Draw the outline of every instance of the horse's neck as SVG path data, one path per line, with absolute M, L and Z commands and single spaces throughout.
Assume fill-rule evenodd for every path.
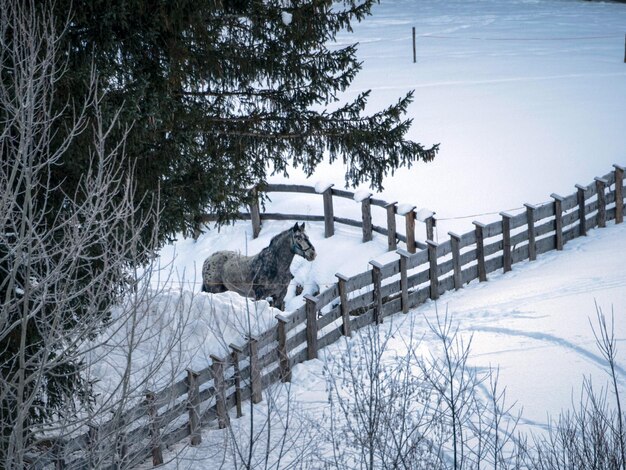
M 285 233 L 284 235 L 276 240 L 267 247 L 262 250 L 251 262 L 252 267 L 261 270 L 271 267 L 280 275 L 290 273 L 289 269 L 294 257 L 294 253 L 291 250 L 289 233 Z

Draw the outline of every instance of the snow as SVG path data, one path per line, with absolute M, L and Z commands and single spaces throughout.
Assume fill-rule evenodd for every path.
M 370 198 L 372 196 L 372 192 L 362 189 L 358 189 L 360 190 L 355 191 L 354 196 L 353 198 L 355 202 L 361 202 L 366 199 Z
M 372 10 L 374 15 L 339 37 L 339 44 L 360 43 L 358 55 L 364 67 L 347 93 L 348 97 L 367 89 L 373 89 L 368 111 L 380 109 L 411 89 L 417 90 L 408 116 L 414 120 L 410 136 L 425 145 L 441 142 L 441 150 L 434 162 L 399 170 L 387 179 L 384 192 L 373 196 L 387 201 L 414 201 L 398 205 L 399 215 L 422 206 L 417 218 L 436 212 L 440 243 L 449 230 L 461 234 L 473 230 L 472 219 L 489 222 L 500 218 L 500 211 L 513 212 L 550 199 L 551 192 L 567 196 L 575 191 L 574 183 L 587 183 L 611 170 L 614 163 L 625 164 L 626 132 L 623 107 L 626 102 L 626 66 L 623 62 L 626 9 L 620 4 L 557 0 L 422 0 L 384 0 Z M 429 301 L 406 315 L 398 314 L 384 321 L 397 327 L 395 347 L 400 347 L 412 324 L 424 334 L 423 347 L 438 348 L 425 322 L 447 309 L 466 337 L 473 335 L 471 365 L 476 368 L 500 367 L 500 384 L 507 387 L 508 402 L 516 402 L 515 411 L 523 409 L 523 428 L 543 430 L 549 418 L 570 407 L 584 376 L 592 376 L 594 384 L 605 385 L 607 376 L 589 324 L 597 303 L 607 315 L 615 309 L 619 387 L 624 391 L 626 379 L 626 226 L 609 223 L 606 229 L 591 230 L 587 236 L 567 243 L 563 251 L 541 254 L 536 261 L 516 264 L 510 273 L 495 272 L 486 283 L 473 282 L 457 292 L 448 292 L 435 302 Z M 184 345 L 175 370 L 205 365 L 209 354 L 223 354 L 229 341 L 239 341 L 248 331 L 239 314 L 253 307 L 267 326 L 277 313 L 263 302 L 250 303 L 235 294 L 199 294 L 201 262 L 214 251 L 230 249 L 253 255 L 269 244 L 271 237 L 294 224 L 289 222 L 264 221 L 259 238 L 252 240 L 250 222 L 242 222 L 203 234 L 197 241 L 183 239 L 161 250 L 161 263 L 174 271 L 169 283 L 183 291 L 162 294 L 153 315 L 147 315 L 145 328 L 168 332 L 178 324 L 179 302 L 193 307 L 184 328 Z M 387 238 L 378 235 L 363 245 L 361 230 L 336 224 L 334 237 L 325 238 L 323 223 L 307 223 L 306 230 L 318 254 L 313 263 L 296 256 L 291 268 L 294 279 L 286 297 L 287 311 L 302 306 L 302 296 L 332 285 L 338 272 L 348 276 L 370 269 L 369 260 L 387 262 L 398 255 L 387 252 Z M 285 404 L 289 396 L 294 408 L 323 429 L 328 426 L 328 400 L 323 371 L 325 359 L 345 355 L 349 344 L 361 341 L 362 332 L 347 340 L 342 340 L 320 353 L 320 359 L 295 366 L 291 384 L 271 387 L 273 403 Z M 205 430 L 199 448 L 174 447 L 182 453 L 163 468 L 204 468 L 224 439 L 224 432 Z M 344 170 L 338 162 L 321 165 L 309 180 L 300 170 L 291 169 L 289 179 L 276 175 L 270 181 L 314 185 L 317 193 L 344 182 Z M 268 212 L 321 214 L 321 201 L 309 195 L 278 194 L 267 203 Z M 92 372 L 99 377 L 117 377 L 118 358 L 107 356 L 107 362 L 94 361 Z M 360 207 L 349 201 L 337 208 L 359 219 Z M 411 26 L 417 29 L 417 64 L 412 63 Z M 385 226 L 385 211 L 372 211 L 374 225 Z M 259 414 L 270 413 L 267 400 L 255 407 Z M 234 430 L 245 429 L 247 420 L 233 420 Z M 148 360 L 151 345 L 137 360 Z M 303 294 L 296 295 L 296 283 L 304 287 Z M 218 325 L 227 339 L 219 340 Z M 155 287 L 163 281 L 153 277 Z
M 285 11 L 284 10 L 281 14 L 281 18 L 284 25 L 288 26 L 291 24 L 292 20 L 292 14 L 289 13 Z
M 427 219 L 433 217 L 435 213 L 434 212 L 430 210 L 425 208 L 420 208 L 416 213 L 416 220 L 423 222 Z
M 396 210 L 398 215 L 405 215 L 410 212 L 414 210 L 416 206 L 408 203 L 399 203 Z

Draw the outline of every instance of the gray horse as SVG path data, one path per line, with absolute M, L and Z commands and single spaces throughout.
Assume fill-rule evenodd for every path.
M 230 290 L 257 300 L 272 297 L 276 308 L 284 309 L 284 299 L 289 284 L 293 277 L 290 271 L 290 266 L 295 254 L 301 256 L 311 262 L 316 256 L 315 249 L 304 232 L 304 222 L 301 226 L 296 223 L 293 227 L 273 237 L 268 247 L 264 248 L 258 255 L 249 257 L 233 251 L 224 251 L 216 252 L 205 260 L 202 271 L 203 284 L 202 291 L 212 293 L 218 293 Z

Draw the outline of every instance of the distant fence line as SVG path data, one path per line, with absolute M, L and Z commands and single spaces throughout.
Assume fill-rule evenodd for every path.
M 473 231 L 460 235 L 451 232 L 448 240 L 440 244 L 427 240 L 426 249 L 413 253 L 398 248 L 398 259 L 385 264 L 371 261 L 371 270 L 352 276 L 336 275 L 337 283 L 315 296 L 305 296 L 305 304 L 291 313 L 276 316 L 277 324 L 257 337 L 251 338 L 243 346 L 231 344 L 231 353 L 224 357 L 211 356 L 212 363 L 200 371 L 188 370 L 186 378 L 158 392 L 146 392 L 145 400 L 123 413 L 120 418 L 91 428 L 89 432 L 71 440 L 58 443 L 48 454 L 41 456 L 39 467 L 53 464 L 57 468 L 89 468 L 89 461 L 80 453 L 93 448 L 109 460 L 111 469 L 139 463 L 151 457 L 155 466 L 163 462 L 162 448 L 190 437 L 191 446 L 201 443 L 201 428 L 209 426 L 228 427 L 232 417 L 242 417 L 242 403 L 250 398 L 254 404 L 262 401 L 262 391 L 277 381 L 289 382 L 294 365 L 317 357 L 319 350 L 367 325 L 381 323 L 385 317 L 400 312 L 406 312 L 429 299 L 436 299 L 446 291 L 459 289 L 474 279 L 485 282 L 488 274 L 500 269 L 510 271 L 516 262 L 536 259 L 537 255 L 552 250 L 562 250 L 565 242 L 587 234 L 588 229 L 606 226 L 607 221 L 624 222 L 624 167 L 614 164 L 614 170 L 586 186 L 576 185 L 576 192 L 565 197 L 552 193 L 552 201 L 538 206 L 526 204 L 524 212 L 517 215 L 501 212 L 501 220 L 487 224 L 475 221 Z
M 254 188 L 250 190 L 253 202 L 249 205 L 249 213 L 241 212 L 237 214 L 237 218 L 251 221 L 253 238 L 257 238 L 262 227 L 262 220 L 288 220 L 324 222 L 325 238 L 333 237 L 335 229 L 335 223 L 361 228 L 363 235 L 363 242 L 371 241 L 374 232 L 386 236 L 388 241 L 388 248 L 391 252 L 396 249 L 398 241 L 404 242 L 409 253 L 415 253 L 417 249 L 425 249 L 427 245 L 416 240 L 415 224 L 418 216 L 413 205 L 409 210 L 399 211 L 399 207 L 397 202 L 390 203 L 380 199 L 372 198 L 372 194 L 357 201 L 361 207 L 361 219 L 358 220 L 334 216 L 333 197 L 355 200 L 355 192 L 337 189 L 330 185 L 319 192 L 313 186 L 289 184 L 267 184 L 259 188 Z M 272 193 L 318 194 L 322 196 L 323 215 L 267 213 L 260 211 L 258 192 Z M 387 226 L 383 228 L 372 224 L 372 206 L 385 209 Z M 432 215 L 423 220 L 426 228 L 426 239 L 434 239 L 433 233 L 436 222 L 436 218 Z M 405 235 L 397 231 L 396 214 L 404 218 Z M 196 219 L 196 223 L 201 224 L 216 220 L 212 214 L 207 214 Z M 200 234 L 199 225 L 196 231 L 196 238 Z

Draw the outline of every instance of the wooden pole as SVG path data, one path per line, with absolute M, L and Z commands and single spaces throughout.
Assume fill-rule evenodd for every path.
M 401 276 L 400 280 L 401 292 L 401 298 L 402 312 L 406 314 L 409 310 L 408 295 L 408 284 L 407 265 L 408 259 L 411 255 L 407 250 L 398 249 L 397 253 L 400 257 L 400 272 Z
M 597 177 L 593 180 L 595 180 L 597 196 L 597 203 L 598 207 L 597 218 L 597 223 L 598 227 L 602 228 L 606 227 L 606 200 L 605 189 L 608 184 L 607 180 Z
M 616 224 L 622 223 L 624 218 L 623 181 L 624 179 L 624 167 L 614 164 L 615 186 L 615 194 Z
M 218 427 L 221 429 L 226 428 L 230 423 L 228 411 L 226 405 L 226 386 L 224 378 L 224 360 L 214 355 L 210 355 L 212 362 L 212 366 L 211 366 L 214 383 L 216 402 L 216 410 L 218 421 Z
M 241 376 L 239 360 L 240 356 L 243 352 L 243 349 L 237 345 L 232 343 L 228 346 L 232 349 L 231 358 L 234 368 L 235 395 L 236 409 L 236 417 L 239 418 L 243 416 L 242 409 L 242 397 Z
M 416 63 L 416 29 L 414 26 L 412 29 L 412 34 L 413 54 L 413 63 Z M 625 63 L 626 61 L 626 55 L 625 57 Z
M 334 274 L 338 279 L 338 287 L 340 298 L 340 306 L 342 318 L 342 334 L 345 336 L 351 336 L 351 329 L 349 313 L 350 311 L 349 305 L 349 301 L 347 295 L 347 283 L 349 278 L 339 273 Z
M 437 300 L 439 297 L 439 284 L 437 270 L 437 250 L 438 244 L 431 240 L 427 240 L 426 242 L 428 246 L 429 269 L 430 285 L 430 298 L 433 300 Z
M 434 217 L 435 216 L 431 216 L 425 219 L 426 231 L 427 240 L 430 240 L 435 241 L 434 232 L 434 228 L 436 224 Z
M 405 214 L 406 232 L 406 239 L 407 251 L 410 253 L 416 253 L 415 232 L 415 222 L 416 216 L 414 208 Z
M 261 222 L 259 204 L 257 187 L 250 189 L 250 194 L 251 200 L 249 208 L 250 210 L 252 229 L 252 234 L 253 240 L 257 238 L 260 232 L 261 226 Z
M 260 403 L 262 400 L 262 394 L 261 371 L 259 364 L 258 351 L 258 342 L 255 337 L 251 337 L 248 342 L 249 346 L 250 360 L 251 388 L 251 397 L 254 404 Z
M 486 274 L 485 260 L 484 251 L 484 241 L 483 230 L 485 226 L 482 222 L 474 221 L 476 238 L 476 253 L 477 265 L 479 281 L 484 283 L 487 279 Z
M 563 250 L 564 243 L 563 234 L 562 206 L 564 198 L 557 194 L 554 193 L 550 195 L 554 200 L 555 224 L 555 243 L 557 251 Z
M 306 326 L 307 348 L 307 360 L 316 359 L 318 351 L 317 340 L 317 306 L 318 298 L 307 294 L 304 297 L 306 304 Z
M 460 260 L 460 246 L 461 236 L 456 234 L 452 232 L 448 232 L 449 237 L 450 235 L 451 248 L 453 260 L 453 266 L 454 272 L 453 277 L 455 290 L 459 290 L 462 286 L 462 274 Z
M 503 248 L 503 272 L 508 272 L 512 270 L 511 243 L 511 239 L 510 220 L 512 216 L 505 212 L 500 212 L 502 219 Z
M 155 394 L 149 390 L 146 394 L 146 400 L 147 412 L 149 420 L 150 436 L 150 445 L 152 456 L 153 466 L 155 466 L 163 464 L 163 456 L 161 447 L 159 427 L 157 420 L 157 411 L 155 403 Z
M 371 195 L 361 201 L 362 222 L 363 224 L 362 228 L 363 234 L 363 241 L 364 243 L 372 240 L 372 228 L 371 205 Z
M 577 191 L 577 196 L 579 219 L 579 236 L 586 236 L 586 223 L 585 200 L 585 195 L 586 187 L 578 184 L 576 185 Z
M 383 265 L 376 261 L 373 260 L 369 262 L 372 267 L 372 279 L 374 287 L 374 313 L 373 320 L 375 324 L 381 324 L 383 319 L 382 314 L 382 296 L 381 292 L 382 288 L 382 275 L 381 270 Z
M 532 261 L 536 260 L 536 245 L 535 224 L 534 217 L 536 206 L 527 203 L 523 205 L 526 207 L 526 211 L 528 230 L 528 242 L 529 256 L 529 260 Z
M 279 314 L 275 316 L 278 321 L 278 352 L 281 380 L 283 382 L 291 382 L 291 372 L 287 348 L 286 344 L 287 340 L 286 329 L 286 325 L 289 320 L 282 315 Z
M 199 389 L 198 376 L 199 374 L 191 369 L 187 369 L 188 404 L 187 405 L 188 409 L 191 444 L 193 446 L 199 445 L 202 441 L 199 423 L 200 423 L 199 396 Z
M 625 36 L 625 48 L 624 59 L 624 63 L 626 63 L 626 34 Z
M 386 205 L 385 208 L 387 212 L 387 218 L 388 240 L 388 250 L 391 251 L 395 250 L 397 247 L 396 224 L 395 213 L 396 215 L 396 202 L 393 202 Z
M 332 185 L 323 192 L 323 207 L 324 211 L 325 231 L 325 237 L 328 238 L 334 236 L 334 215 L 332 195 Z

